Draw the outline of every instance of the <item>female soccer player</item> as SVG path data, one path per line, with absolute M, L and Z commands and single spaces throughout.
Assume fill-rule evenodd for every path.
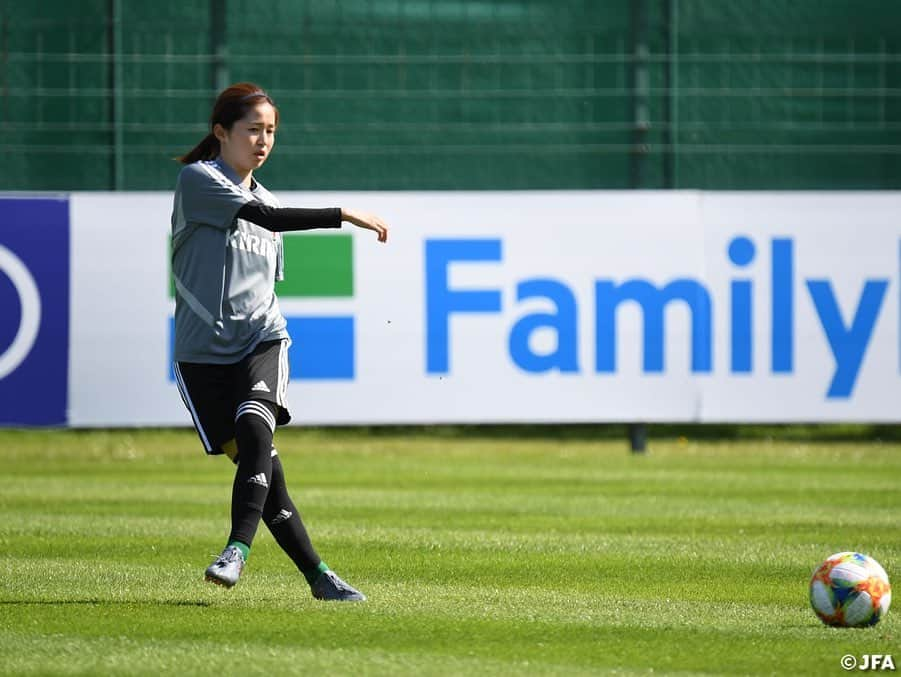
M 236 584 L 244 568 L 260 518 L 306 578 L 316 599 L 358 601 L 366 597 L 338 577 L 319 557 L 287 491 L 284 472 L 273 443 L 274 428 L 291 420 L 285 397 L 289 377 L 287 351 L 290 341 L 273 286 L 283 275 L 282 232 L 320 228 L 340 228 L 343 221 L 375 232 L 380 243 L 387 240 L 387 226 L 376 216 L 340 208 L 320 209 L 284 208 L 252 175 L 272 153 L 279 114 L 270 96 L 253 83 L 238 83 L 219 93 L 210 118 L 211 132 L 192 150 L 179 160 L 185 165 L 177 180 L 172 217 L 172 268 L 176 290 L 175 331 L 175 371 L 178 388 L 207 454 L 227 454 L 237 466 L 232 490 L 231 531 L 224 551 L 205 571 L 206 580 L 229 587 Z

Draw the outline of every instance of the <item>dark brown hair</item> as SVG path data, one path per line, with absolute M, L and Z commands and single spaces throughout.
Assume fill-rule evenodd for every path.
M 215 125 L 219 124 L 227 130 L 231 129 L 235 122 L 243 118 L 252 107 L 264 101 L 272 105 L 275 110 L 275 120 L 278 125 L 278 110 L 274 103 L 267 93 L 254 83 L 243 82 L 234 84 L 222 91 L 216 99 L 210 119 L 210 132 L 190 152 L 176 159 L 184 164 L 190 164 L 197 161 L 214 159 L 219 155 L 220 149 L 219 141 L 212 132 Z

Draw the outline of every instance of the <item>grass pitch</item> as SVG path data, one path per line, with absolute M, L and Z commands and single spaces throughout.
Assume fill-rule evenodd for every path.
M 632 456 L 620 440 L 528 438 L 288 429 L 276 438 L 292 492 L 324 560 L 371 599 L 363 604 L 328 604 L 313 600 L 303 579 L 262 527 L 241 584 L 229 591 L 202 582 L 202 573 L 227 536 L 232 466 L 225 458 L 205 458 L 192 431 L 0 432 L 0 674 L 537 674 L 660 673 L 838 675 L 843 655 L 890 654 L 901 665 L 901 610 L 895 608 L 874 629 L 842 630 L 823 627 L 808 607 L 807 584 L 814 566 L 833 552 L 858 549 L 879 559 L 897 586 L 901 578 L 901 445 L 873 443 L 654 441 L 648 456 Z

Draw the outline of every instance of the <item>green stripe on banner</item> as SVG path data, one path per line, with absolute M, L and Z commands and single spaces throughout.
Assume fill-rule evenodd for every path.
M 320 297 L 350 297 L 354 294 L 352 236 L 348 235 L 336 235 L 286 234 L 283 238 L 285 253 L 285 280 L 276 284 L 276 291 L 279 296 Z

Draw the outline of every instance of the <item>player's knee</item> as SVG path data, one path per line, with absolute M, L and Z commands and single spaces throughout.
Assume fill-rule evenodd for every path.
M 256 456 L 264 454 L 269 455 L 272 447 L 272 440 L 275 427 L 275 415 L 266 403 L 254 400 L 250 400 L 241 404 L 237 409 L 235 421 L 235 437 L 240 457 L 246 458 L 248 453 Z
M 264 427 L 270 438 L 274 433 L 276 425 L 276 420 L 274 406 L 267 402 L 256 400 L 249 400 L 240 404 L 236 411 L 235 420 L 236 435 L 240 429 L 248 429 L 259 430 Z M 267 452 L 271 447 L 271 442 L 267 447 Z

